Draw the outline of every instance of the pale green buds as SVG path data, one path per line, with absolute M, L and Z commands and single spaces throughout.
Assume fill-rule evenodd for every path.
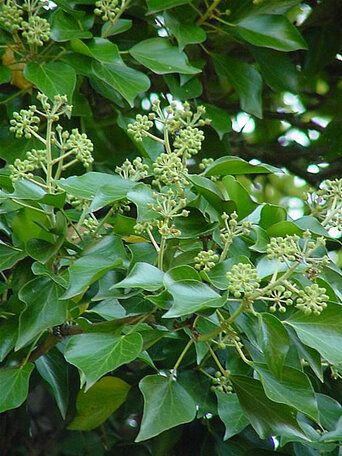
M 47 20 L 38 16 L 31 16 L 27 21 L 23 21 L 21 24 L 23 32 L 22 33 L 23 37 L 25 37 L 29 44 L 40 46 L 43 46 L 44 42 L 49 41 L 50 37 L 50 25 Z
M 107 21 L 113 22 L 116 16 L 120 11 L 119 2 L 118 0 L 100 0 L 95 2 L 96 9 L 95 7 L 94 12 L 97 16 L 101 16 L 102 20 L 106 22 Z
M 294 234 L 295 235 L 286 235 L 285 239 L 284 237 L 274 237 L 270 239 L 270 242 L 267 246 L 266 254 L 269 259 L 279 258 L 283 261 L 286 259 L 292 262 L 300 260 L 301 256 L 301 252 L 298 243 L 300 237 Z
M 327 306 L 327 302 L 330 298 L 325 294 L 327 289 L 321 288 L 315 283 L 310 286 L 306 286 L 303 290 L 298 290 L 298 297 L 296 301 L 296 308 L 297 308 L 304 312 L 305 315 L 309 315 L 313 313 L 318 316 Z
M 149 169 L 148 165 L 142 163 L 142 158 L 138 157 L 133 160 L 132 164 L 127 158 L 120 168 L 118 165 L 115 169 L 115 172 L 119 174 L 122 178 L 127 179 L 134 181 L 138 181 L 147 177 L 148 175 L 148 169 Z
M 185 129 L 180 130 L 179 134 L 175 139 L 173 145 L 175 149 L 177 155 L 184 155 L 189 159 L 192 155 L 196 155 L 200 151 L 202 144 L 203 139 L 204 141 L 204 133 L 200 130 L 198 128 L 194 128 L 188 125 Z
M 143 115 L 139 114 L 136 117 L 136 121 L 132 124 L 128 124 L 128 133 L 132 135 L 137 142 L 141 142 L 142 141 L 144 137 L 148 136 L 147 133 L 149 129 L 153 127 L 153 123 L 149 118 L 147 115 Z
M 73 129 L 71 134 L 65 144 L 66 148 L 70 150 L 76 157 L 76 159 L 80 161 L 86 168 L 90 166 L 94 160 L 92 156 L 93 146 L 92 142 L 88 139 L 86 133 L 80 134 L 78 129 Z
M 187 168 L 182 164 L 182 160 L 174 153 L 166 154 L 168 153 L 162 153 L 156 160 L 153 164 L 154 172 L 156 180 L 161 182 L 166 185 L 171 185 L 174 183 L 179 182 L 186 186 L 188 182 L 186 178 L 187 172 Z
M 257 274 L 257 270 L 249 263 L 240 263 L 233 266 L 231 270 L 226 273 L 226 277 L 229 282 L 228 289 L 237 299 L 243 296 L 247 297 L 252 295 L 259 287 L 260 279 Z
M 9 29 L 14 32 L 17 32 L 20 28 L 22 20 L 23 11 L 19 8 L 14 0 L 7 0 L 7 2 L 1 5 L 2 10 L 0 12 L 0 23 L 3 23 L 5 27 Z
M 19 138 L 23 136 L 28 139 L 32 137 L 32 133 L 37 132 L 39 129 L 38 124 L 39 126 L 40 121 L 39 117 L 35 115 L 36 107 L 37 106 L 31 105 L 28 110 L 23 109 L 19 112 L 13 112 L 13 118 L 10 122 L 11 126 L 10 131 L 15 134 L 16 137 Z
M 196 263 L 195 268 L 199 270 L 208 271 L 215 266 L 216 262 L 218 261 L 219 257 L 217 254 L 215 254 L 213 250 L 209 250 L 207 251 L 203 251 L 199 252 L 197 256 L 194 259 Z

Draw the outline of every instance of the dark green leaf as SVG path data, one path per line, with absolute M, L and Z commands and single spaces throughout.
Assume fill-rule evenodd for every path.
M 251 15 L 246 17 L 237 23 L 235 29 L 241 37 L 250 43 L 257 46 L 267 47 L 282 51 L 292 51 L 300 49 L 307 49 L 307 44 L 295 26 L 288 20 L 286 16 L 271 14 L 260 14 L 256 15 Z
M 288 333 L 280 321 L 274 316 L 268 313 L 261 313 L 259 320 L 259 330 L 258 334 L 259 338 L 258 342 L 262 350 L 269 369 L 277 378 L 281 378 L 283 365 L 290 346 Z
M 48 278 L 44 277 L 38 277 L 26 283 L 19 293 L 19 298 L 27 305 L 20 316 L 19 331 L 18 339 L 16 345 L 16 349 L 20 349 L 28 343 L 40 333 L 47 329 L 65 322 L 67 318 L 67 304 L 59 299 L 64 291 L 64 289 Z
M 187 82 L 183 85 L 180 85 L 175 75 L 168 74 L 163 77 L 171 92 L 174 97 L 179 99 L 183 101 L 201 96 L 203 91 L 203 86 L 199 79 L 195 78 Z
M 262 100 L 261 96 L 262 90 L 262 79 L 260 74 L 253 66 L 234 58 L 214 54 L 212 55 L 216 72 L 220 77 L 227 78 L 230 82 L 239 96 L 240 100 L 241 109 L 262 119 Z
M 26 257 L 26 252 L 20 249 L 15 248 L 0 241 L 0 271 L 1 271 L 12 268 L 17 262 Z
M 73 364 L 81 371 L 85 378 L 86 382 L 86 390 L 88 390 L 100 377 L 124 364 L 126 364 L 136 359 L 142 349 L 142 339 L 141 335 L 137 333 L 133 333 L 126 336 L 119 336 L 107 333 L 92 333 L 90 334 L 82 334 L 74 336 L 68 342 L 65 352 L 65 357 L 69 363 Z
M 52 100 L 57 95 L 67 95 L 69 103 L 71 103 L 76 81 L 76 72 L 72 67 L 61 62 L 51 62 L 41 65 L 30 61 L 25 67 L 24 74 L 27 79 L 37 86 L 39 90 L 48 96 Z
M 115 288 L 140 288 L 144 289 L 148 291 L 155 291 L 159 289 L 163 286 L 163 279 L 164 273 L 157 268 L 147 263 L 141 262 L 135 264 L 130 272 L 126 278 L 117 284 L 113 285 L 112 289 Z
M 63 419 L 65 419 L 69 400 L 69 392 L 68 371 L 66 363 L 62 354 L 55 348 L 39 358 L 34 362 L 39 373 L 42 377 L 50 386 L 53 392 L 57 404 Z
M 58 8 L 54 13 L 52 17 L 51 30 L 51 37 L 54 41 L 61 42 L 67 41 L 78 38 L 81 39 L 88 39 L 92 37 L 91 31 L 83 30 L 80 26 L 80 22 L 73 17 L 65 13 L 62 9 Z
M 12 367 L 0 369 L 0 389 L 1 393 L 0 398 L 0 413 L 12 409 L 19 407 L 25 400 L 28 394 L 29 380 L 31 374 L 34 367 L 33 363 L 29 363 L 17 368 Z
M 243 185 L 239 182 L 232 176 L 227 175 L 221 181 L 229 199 L 234 201 L 237 207 L 237 211 L 239 219 L 243 219 L 249 214 L 257 207 L 257 203 L 252 200 L 250 195 Z
M 76 414 L 73 420 L 68 426 L 68 430 L 89 431 L 99 426 L 125 401 L 130 388 L 130 385 L 121 379 L 116 377 L 107 376 L 102 378 L 96 383 L 86 392 L 81 390 L 78 394 L 76 402 Z
M 124 32 L 128 30 L 132 27 L 132 23 L 133 24 L 131 19 L 123 19 L 119 18 L 112 26 L 110 22 L 103 24 L 101 31 L 101 35 L 103 36 L 104 35 L 108 37 L 116 35 Z
M 0 363 L 13 348 L 15 344 L 17 338 L 18 330 L 18 321 L 17 317 L 12 317 L 8 319 L 3 321 L 0 327 Z
M 265 164 L 257 165 L 253 165 L 238 157 L 230 156 L 226 156 L 220 158 L 216 160 L 206 169 L 205 174 L 207 176 L 220 176 L 229 175 L 252 174 L 267 174 L 277 172 L 281 172 L 281 170 L 277 168 L 270 165 Z
M 163 10 L 190 3 L 191 0 L 147 0 L 147 2 L 148 8 L 150 12 L 154 12 Z
M 164 38 L 151 38 L 140 42 L 131 48 L 129 52 L 137 61 L 157 74 L 177 73 L 188 74 L 195 74 L 200 72 L 200 70 L 190 65 L 187 57 L 185 53 L 179 51 L 177 47 L 172 46 L 168 40 Z
M 11 78 L 11 73 L 9 68 L 1 65 L 0 68 L 0 84 L 5 84 L 9 82 L 10 82 Z
M 158 375 L 152 375 L 144 377 L 140 382 L 139 386 L 144 397 L 144 411 L 140 431 L 136 439 L 136 443 L 155 436 L 168 429 L 184 423 L 190 422 L 195 418 L 196 412 L 196 404 L 194 400 L 180 384 L 166 377 Z
M 241 407 L 236 394 L 227 394 L 216 391 L 216 393 L 218 404 L 218 414 L 220 418 L 223 422 L 225 426 L 225 431 L 224 440 L 228 440 L 233 436 L 240 433 L 249 423 L 248 419 L 244 413 Z
M 202 103 L 206 109 L 206 117 L 211 120 L 210 126 L 215 129 L 221 141 L 225 134 L 232 130 L 231 116 L 225 110 L 208 103 Z
M 178 21 L 175 17 L 168 13 L 164 13 L 165 24 L 167 28 L 175 37 L 179 46 L 181 52 L 187 44 L 192 44 L 201 43 L 206 40 L 206 32 L 200 27 L 196 25 L 189 24 L 185 24 Z

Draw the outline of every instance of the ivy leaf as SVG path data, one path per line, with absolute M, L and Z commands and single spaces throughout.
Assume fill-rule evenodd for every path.
M 265 365 L 255 362 L 254 367 L 260 378 L 266 394 L 268 398 L 275 402 L 286 404 L 295 408 L 308 416 L 315 421 L 318 422 L 318 409 L 314 391 L 308 377 L 301 371 L 285 365 L 281 374 L 281 378 L 274 377 L 273 373 L 267 369 Z
M 163 286 L 163 279 L 164 273 L 159 269 L 148 263 L 138 262 L 133 267 L 126 278 L 112 286 L 111 289 L 118 288 L 140 288 L 144 289 L 148 291 L 155 291 L 159 289 Z
M 223 56 L 214 53 L 212 56 L 216 72 L 220 77 L 227 78 L 230 82 L 239 96 L 240 100 L 241 109 L 261 119 L 262 117 L 262 100 L 261 96 L 262 92 L 262 78 L 259 72 L 251 65 L 231 57 Z
M 0 349 L 0 363 L 4 359 L 14 346 L 17 339 L 18 327 L 18 318 L 15 316 L 3 321 L 0 327 L 0 342 L 1 340 Z
M 175 37 L 179 45 L 180 51 L 183 51 L 184 47 L 189 44 L 201 43 L 206 40 L 206 32 L 200 27 L 196 25 L 190 24 L 185 24 L 178 21 L 175 17 L 168 13 L 164 13 L 165 24 L 167 28 Z
M 41 332 L 49 328 L 63 323 L 67 318 L 67 304 L 59 299 L 65 290 L 55 282 L 45 277 L 38 277 L 24 284 L 19 293 L 19 298 L 27 305 L 20 316 L 19 325 L 19 333 L 16 345 L 16 350 L 22 348 Z
M 68 371 L 66 363 L 64 358 L 60 351 L 55 348 L 50 351 L 36 360 L 35 363 L 37 369 L 42 378 L 49 384 L 52 390 L 58 407 L 63 419 L 65 419 L 69 400 L 69 392 Z
M 230 156 L 225 156 L 216 160 L 207 168 L 205 172 L 205 176 L 221 176 L 230 175 L 253 174 L 266 174 L 278 172 L 282 172 L 280 169 L 267 164 L 253 165 L 238 157 Z
M 145 377 L 140 381 L 139 386 L 144 398 L 144 411 L 140 431 L 135 441 L 138 442 L 149 439 L 168 429 L 172 428 L 181 424 L 190 422 L 196 417 L 196 404 L 194 400 L 180 384 L 166 377 L 158 375 L 151 375 Z
M 124 336 L 120 336 L 107 333 L 90 333 L 88 334 L 82 334 L 74 336 L 70 339 L 67 345 L 64 356 L 68 362 L 76 366 L 83 374 L 86 380 L 86 392 L 101 377 L 107 373 L 114 370 L 120 366 L 128 363 L 137 358 L 141 351 L 143 346 L 143 341 L 140 333 L 134 333 Z
M 173 318 L 194 313 L 200 310 L 221 307 L 225 304 L 225 298 L 221 296 L 207 285 L 201 282 L 194 280 L 183 280 L 178 282 L 173 282 L 167 285 L 166 286 L 167 291 L 174 297 L 174 302 L 171 308 L 163 317 L 166 318 Z
M 237 23 L 235 29 L 241 37 L 253 45 L 267 47 L 282 51 L 292 51 L 300 49 L 307 49 L 307 44 L 295 26 L 288 20 L 286 16 L 273 14 L 258 14 L 256 15 L 251 15 L 244 18 Z
M 27 256 L 25 251 L 16 248 L 6 244 L 1 241 L 0 242 L 0 271 L 1 271 L 12 268 L 16 263 Z
M 107 22 L 102 26 L 101 33 L 102 37 L 104 35 L 108 37 L 116 35 L 124 32 L 128 30 L 132 27 L 133 23 L 131 19 L 118 19 L 113 25 L 109 22 Z
M 273 435 L 289 436 L 291 438 L 299 438 L 307 441 L 308 439 L 295 418 L 293 409 L 287 405 L 276 403 L 270 400 L 265 394 L 260 381 L 247 377 L 234 375 L 231 378 L 241 406 L 245 414 L 249 418 L 250 422 L 261 439 L 269 438 Z
M 210 125 L 217 133 L 221 141 L 225 134 L 231 131 L 232 127 L 231 116 L 223 109 L 217 107 L 213 105 L 206 103 L 202 103 L 206 109 L 206 117 L 210 119 L 211 121 Z
M 178 6 L 183 5 L 190 3 L 191 0 L 147 0 L 147 5 L 150 13 L 151 12 L 155 12 L 164 10 Z
M 216 391 L 215 393 L 217 398 L 218 404 L 218 414 L 220 418 L 223 422 L 225 426 L 224 440 L 228 440 L 235 435 L 240 433 L 249 423 L 249 421 L 242 409 L 236 394 L 228 394 Z
M 140 63 L 148 68 L 157 74 L 177 73 L 188 74 L 195 74 L 200 72 L 200 70 L 190 65 L 187 57 L 185 53 L 179 51 L 177 47 L 172 46 L 168 40 L 163 38 L 151 38 L 140 42 L 134 46 L 129 50 L 130 54 Z
M 86 392 L 81 390 L 78 394 L 76 402 L 76 414 L 73 420 L 68 427 L 68 430 L 89 431 L 101 425 L 114 411 L 118 409 L 125 400 L 130 389 L 130 385 L 118 377 L 106 376 L 101 379 L 96 383 Z
M 12 409 L 19 407 L 25 400 L 27 396 L 30 376 L 34 368 L 34 364 L 29 363 L 17 368 L 8 367 L 0 369 L 0 391 L 2 392 L 0 396 L 0 413 Z
M 46 95 L 52 100 L 53 100 L 56 95 L 67 95 L 69 102 L 71 102 L 76 83 L 76 72 L 72 67 L 61 62 L 49 62 L 44 65 L 40 65 L 34 62 L 29 62 L 24 69 L 24 74 L 27 79 L 38 87 L 38 89 Z
M 63 10 L 59 8 L 52 14 L 51 31 L 51 37 L 54 41 L 58 42 L 62 42 L 77 38 L 82 38 L 87 39 L 92 38 L 92 32 L 82 29 L 78 20 L 63 11 Z
M 297 312 L 288 319 L 286 323 L 294 328 L 300 340 L 305 344 L 315 349 L 329 362 L 333 364 L 342 364 L 342 309 L 341 305 L 330 303 L 325 310 L 319 315 L 305 315 L 301 312 Z
M 270 370 L 276 377 L 280 379 L 284 362 L 290 346 L 289 341 L 289 336 L 286 330 L 280 321 L 275 316 L 268 313 L 261 313 L 259 319 L 259 323 L 258 342 L 264 354 L 267 365 Z

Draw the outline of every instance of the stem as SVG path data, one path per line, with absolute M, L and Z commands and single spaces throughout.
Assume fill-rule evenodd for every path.
M 28 88 L 24 88 L 13 94 L 4 100 L 0 101 L 0 104 L 5 104 L 10 101 L 14 99 L 22 94 L 26 93 L 29 89 Z
M 260 297 L 271 289 L 280 284 L 285 280 L 295 271 L 299 264 L 300 263 L 296 263 L 290 267 L 282 276 L 272 283 L 273 282 L 271 282 L 266 286 L 260 290 L 250 297 L 250 301 L 254 301 Z
M 47 121 L 46 141 L 47 161 L 47 179 L 48 193 L 51 193 L 52 187 L 52 166 L 53 168 L 52 160 L 51 141 L 51 137 L 53 120 L 50 118 L 48 118 Z
M 149 137 L 154 140 L 163 144 L 164 145 L 165 145 L 165 141 L 162 139 L 154 135 L 147 131 L 143 132 Z
M 240 347 L 238 342 L 234 340 L 234 343 L 237 350 L 241 358 L 246 364 L 250 365 L 254 364 L 249 360 L 248 360 L 241 349 L 241 347 Z
M 213 2 L 212 4 L 207 10 L 199 19 L 196 23 L 197 26 L 199 26 L 203 24 L 212 14 L 213 12 L 219 4 L 221 0 L 213 0 Z
M 81 228 L 80 227 L 83 223 L 87 213 L 88 207 L 89 209 L 90 201 L 87 201 L 84 206 L 81 216 L 77 224 L 77 229 Z
M 113 21 L 111 21 L 109 26 L 104 32 L 101 36 L 101 38 L 107 38 L 108 34 L 110 30 L 113 26 L 116 23 L 123 13 L 126 7 L 127 8 L 129 5 L 129 0 L 127 2 L 127 6 L 125 0 L 123 0 L 122 3 L 120 10 L 115 17 Z
M 161 270 L 163 270 L 163 260 L 164 252 L 166 241 L 166 237 L 164 236 L 162 236 L 159 250 L 158 255 L 158 268 Z
M 62 171 L 66 170 L 66 169 L 75 164 L 78 163 L 78 159 L 75 159 L 71 161 L 70 162 L 63 166 L 62 167 Z
M 26 364 L 29 360 L 32 352 L 34 348 L 39 340 L 43 333 L 42 331 L 36 338 L 30 348 L 29 351 L 22 364 L 22 366 Z
M 155 240 L 153 235 L 149 228 L 146 229 L 146 230 L 154 247 L 155 247 L 157 253 L 159 254 L 160 250 L 160 249 L 156 241 Z
M 190 339 L 187 344 L 184 348 L 176 362 L 171 372 L 169 383 L 171 382 L 180 364 L 188 350 L 194 341 L 193 339 Z
M 13 197 L 12 201 L 24 207 L 26 207 L 30 209 L 35 210 L 44 214 L 45 215 L 46 215 L 46 211 L 43 210 L 33 206 L 26 204 L 21 201 L 14 198 Z
M 148 318 L 156 311 L 157 307 L 155 307 L 152 311 L 142 316 L 126 334 L 126 336 L 134 332 L 136 328 Z
M 222 366 L 220 362 L 215 353 L 208 342 L 206 342 L 206 344 L 212 357 L 214 360 L 221 373 L 226 377 L 226 372 Z
M 278 258 L 272 277 L 270 281 L 270 283 L 274 283 L 276 280 L 279 269 L 280 264 L 282 259 Z
M 232 240 L 228 240 L 225 244 L 222 252 L 219 259 L 219 263 L 225 260 L 226 257 L 230 246 L 232 242 Z
M 112 207 L 107 213 L 100 223 L 98 225 L 96 229 L 93 234 L 95 235 L 99 232 L 102 227 L 113 213 L 114 211 L 114 207 Z
M 78 229 L 73 223 L 68 216 L 63 208 L 60 210 L 67 220 L 72 228 L 73 228 L 80 240 L 81 241 L 83 241 L 82 235 L 80 233 Z

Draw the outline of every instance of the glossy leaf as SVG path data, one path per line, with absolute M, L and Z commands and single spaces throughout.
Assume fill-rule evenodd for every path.
M 140 431 L 136 439 L 136 443 L 153 437 L 168 429 L 184 423 L 190 422 L 195 418 L 196 412 L 196 404 L 193 399 L 180 384 L 166 377 L 158 375 L 151 375 L 143 378 L 139 383 L 139 387 L 144 397 L 144 411 Z
M 106 39 L 100 38 L 94 38 L 85 42 L 79 39 L 75 38 L 70 41 L 70 45 L 73 51 L 74 51 L 92 58 L 101 62 L 108 63 L 122 63 L 118 48 L 115 44 L 110 41 Z
M 178 6 L 183 5 L 190 3 L 191 0 L 147 0 L 147 5 L 150 12 L 154 12 L 164 10 Z
M 307 49 L 307 44 L 294 25 L 288 20 L 286 16 L 273 14 L 269 15 L 265 14 L 259 14 L 257 15 L 250 15 L 238 22 L 235 29 L 241 37 L 250 43 L 257 46 L 267 47 L 282 51 L 292 51 L 300 49 Z
M 281 172 L 281 170 L 268 164 L 253 165 L 238 157 L 229 156 L 225 156 L 220 158 L 216 160 L 206 169 L 205 174 L 207 176 L 220 176 L 229 175 L 252 174 L 267 174 L 277 172 Z
M 138 333 L 134 333 L 124 336 L 120 336 L 107 333 L 93 333 L 89 334 L 82 334 L 74 336 L 70 339 L 67 345 L 64 356 L 68 362 L 76 366 L 84 375 L 86 382 L 86 391 L 101 377 L 107 373 L 114 370 L 120 366 L 128 363 L 136 359 L 142 349 L 142 336 Z
M 171 308 L 164 316 L 164 318 L 173 318 L 185 315 L 188 315 L 203 309 L 222 307 L 224 305 L 225 299 L 213 290 L 207 285 L 201 282 L 194 280 L 188 280 L 190 279 L 172 283 L 166 287 L 168 291 L 174 298 L 174 302 Z
M 69 103 L 71 103 L 76 81 L 76 71 L 70 66 L 60 62 L 49 62 L 44 65 L 40 65 L 34 62 L 29 62 L 26 66 L 24 72 L 26 78 L 38 87 L 39 90 L 45 94 L 52 100 L 57 95 L 67 95 Z
M 73 420 L 68 427 L 69 430 L 87 431 L 94 429 L 99 426 L 125 401 L 130 388 L 130 385 L 121 379 L 116 377 L 106 376 L 101 379 L 96 383 L 86 392 L 81 390 L 78 394 L 76 402 L 76 414 Z
M 140 42 L 131 48 L 129 52 L 137 61 L 157 74 L 175 73 L 176 72 L 184 74 L 195 74 L 200 72 L 200 70 L 190 65 L 187 57 L 185 53 L 179 51 L 177 47 L 172 46 L 169 41 L 163 38 L 151 38 Z
M 206 103 L 203 103 L 203 105 L 206 109 L 206 117 L 211 120 L 210 126 L 214 128 L 218 135 L 221 141 L 225 134 L 232 130 L 232 124 L 230 115 L 225 110 L 218 107 L 214 105 Z
M 119 282 L 111 288 L 140 288 L 144 289 L 148 291 L 155 291 L 159 289 L 163 286 L 163 272 L 159 269 L 147 263 L 141 262 L 137 262 L 133 267 L 126 278 L 120 282 Z
M 164 13 L 165 23 L 169 31 L 173 34 L 177 41 L 181 52 L 187 44 L 192 44 L 201 43 L 206 40 L 206 32 L 200 27 L 196 25 L 190 24 L 185 24 L 178 21 L 175 17 L 168 13 Z
M 223 422 L 225 426 L 224 440 L 228 440 L 233 436 L 240 433 L 249 423 L 249 421 L 242 409 L 236 394 L 227 394 L 216 391 L 216 395 L 218 403 L 218 414 L 220 418 Z
M 318 409 L 314 391 L 308 377 L 301 371 L 288 366 L 284 366 L 280 378 L 276 378 L 270 370 L 269 371 L 265 365 L 255 362 L 254 367 L 260 378 L 267 396 L 274 402 L 286 404 L 295 408 L 308 416 L 315 421 L 318 422 Z
M 267 398 L 259 381 L 248 377 L 240 376 L 232 376 L 232 381 L 241 406 L 244 412 L 261 439 L 265 439 L 273 435 L 281 435 L 308 440 L 305 434 L 295 418 L 292 408 L 287 405 L 276 403 Z
M 301 312 L 297 312 L 287 320 L 287 324 L 294 328 L 300 340 L 305 344 L 315 349 L 327 360 L 333 364 L 337 364 L 342 363 L 342 306 L 330 302 L 328 306 L 319 316 L 313 315 L 305 315 Z
M 116 35 L 124 32 L 128 30 L 132 27 L 132 23 L 133 24 L 131 19 L 123 19 L 119 18 L 113 25 L 109 22 L 105 23 L 102 27 L 101 34 L 103 37 L 104 35 L 108 37 Z
M 280 321 L 274 316 L 268 313 L 261 313 L 259 320 L 259 330 L 258 334 L 259 338 L 259 344 L 262 350 L 269 369 L 277 378 L 281 378 L 283 365 L 290 346 L 288 333 Z
M 258 71 L 251 65 L 231 57 L 223 56 L 215 54 L 213 56 L 213 60 L 216 72 L 220 77 L 227 78 L 232 85 L 239 96 L 240 100 L 241 109 L 262 119 L 262 100 L 261 96 L 262 88 L 262 78 Z
M 0 342 L 1 340 L 0 349 L 0 362 L 4 360 L 4 359 L 14 346 L 17 339 L 18 327 L 18 318 L 14 316 L 6 320 L 3 320 L 0 326 Z
M 0 399 L 0 413 L 19 407 L 26 399 L 28 392 L 29 382 L 30 376 L 34 368 L 35 367 L 31 362 L 20 367 L 9 367 L 0 369 L 0 388 L 1 392 Z
M 222 180 L 222 185 L 225 190 L 228 194 L 229 199 L 235 202 L 237 207 L 237 212 L 240 219 L 245 218 L 249 214 L 254 211 L 257 206 L 256 202 L 252 200 L 251 196 L 241 183 L 236 180 L 233 176 L 227 175 Z
M 92 37 L 91 32 L 83 29 L 80 23 L 77 19 L 66 13 L 61 9 L 57 9 L 53 15 L 52 19 L 51 28 L 51 37 L 54 41 L 61 42 L 68 41 L 72 39 L 88 39 Z
M 66 302 L 59 299 L 65 290 L 49 278 L 43 277 L 37 277 L 24 285 L 19 294 L 20 299 L 26 304 L 24 311 L 20 315 L 18 339 L 16 345 L 17 350 L 26 345 L 40 333 L 47 329 L 65 322 L 67 318 L 67 307 Z
M 0 271 L 4 270 L 9 269 L 14 266 L 17 262 L 26 257 L 26 252 L 20 249 L 15 248 L 0 241 Z
M 53 392 L 57 404 L 63 419 L 65 419 L 69 400 L 69 390 L 68 371 L 66 363 L 62 354 L 57 349 L 53 349 L 36 360 L 35 363 L 37 369 L 42 378 L 49 384 Z

